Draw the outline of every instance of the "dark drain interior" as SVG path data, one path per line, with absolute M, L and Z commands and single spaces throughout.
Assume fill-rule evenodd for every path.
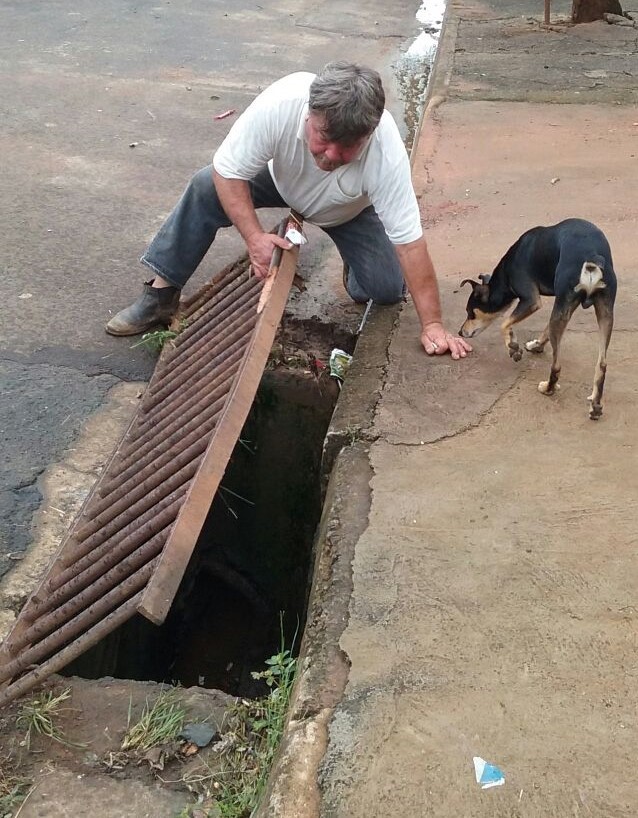
M 67 667 L 65 673 L 92 678 L 107 676 L 218 688 L 234 695 L 251 696 L 261 693 L 250 673 L 263 667 L 264 661 L 279 649 L 281 621 L 286 645 L 290 646 L 297 633 L 296 649 L 302 633 L 311 578 L 313 538 L 321 512 L 320 471 L 323 442 L 338 394 L 338 384 L 315 361 L 326 362 L 333 344 L 352 352 L 353 339 L 328 337 L 312 342 L 316 327 L 305 327 L 303 349 L 299 340 L 291 341 L 290 331 L 279 337 L 252 408 L 210 511 L 167 621 L 159 629 L 138 615 Z

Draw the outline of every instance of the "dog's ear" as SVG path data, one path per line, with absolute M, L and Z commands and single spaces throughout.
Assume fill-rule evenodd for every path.
M 479 278 L 483 284 L 488 285 L 491 279 L 491 274 L 481 274 L 480 273 Z
M 482 283 L 469 279 L 464 279 L 461 283 L 460 287 L 467 283 L 471 284 L 473 291 L 472 295 L 477 299 L 483 303 L 487 303 L 489 299 L 489 287 L 486 283 Z M 487 279 L 489 282 L 489 276 L 479 275 L 480 280 Z

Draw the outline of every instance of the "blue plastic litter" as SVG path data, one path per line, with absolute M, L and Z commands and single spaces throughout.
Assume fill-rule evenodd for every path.
M 505 781 L 504 773 L 496 766 L 479 757 L 473 757 L 476 779 L 477 783 L 484 789 L 503 785 Z

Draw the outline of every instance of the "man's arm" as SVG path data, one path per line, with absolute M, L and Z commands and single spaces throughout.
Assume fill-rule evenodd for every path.
M 274 234 L 267 233 L 263 229 L 259 221 L 252 201 L 248 182 L 240 179 L 227 179 L 214 170 L 213 179 L 219 198 L 226 214 L 238 230 L 246 243 L 253 271 L 257 278 L 262 279 L 267 277 L 274 246 L 278 246 L 284 249 L 291 249 L 291 243 Z
M 473 349 L 465 340 L 445 330 L 442 323 L 441 309 L 438 286 L 434 268 L 424 236 L 412 242 L 394 245 L 397 253 L 408 288 L 421 323 L 421 341 L 427 354 L 442 354 L 449 351 L 453 359 L 463 358 Z

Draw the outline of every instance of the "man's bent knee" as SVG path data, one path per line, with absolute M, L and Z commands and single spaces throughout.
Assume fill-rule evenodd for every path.
M 398 292 L 394 291 L 370 296 L 375 304 L 382 305 L 392 305 L 401 302 L 405 297 L 405 292 L 403 288 Z
M 194 174 L 191 178 L 189 185 L 201 194 L 206 195 L 216 194 L 216 191 L 213 180 L 213 173 L 212 166 L 206 166 Z
M 355 301 L 364 302 L 370 300 L 379 305 L 390 305 L 398 303 L 404 299 L 406 292 L 406 288 L 402 278 L 394 276 L 392 280 L 383 281 L 379 276 L 375 276 L 371 281 L 369 276 L 367 282 L 363 276 L 358 276 L 356 272 L 351 269 L 348 275 L 346 288 L 351 296 Z

